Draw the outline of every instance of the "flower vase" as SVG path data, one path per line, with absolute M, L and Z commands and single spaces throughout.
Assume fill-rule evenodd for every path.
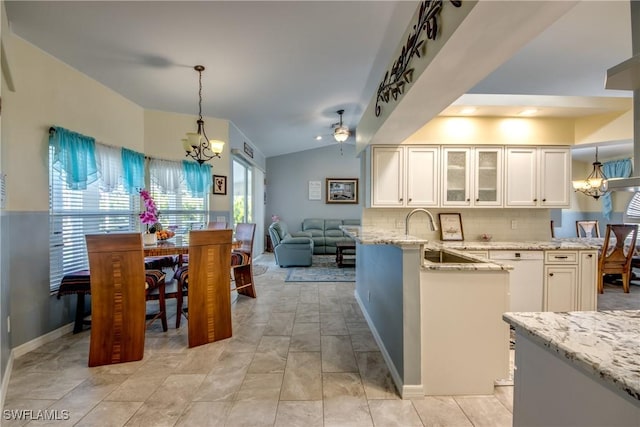
M 142 234 L 143 241 L 143 245 L 148 246 L 157 244 L 157 237 L 156 233 L 152 233 L 146 232 Z

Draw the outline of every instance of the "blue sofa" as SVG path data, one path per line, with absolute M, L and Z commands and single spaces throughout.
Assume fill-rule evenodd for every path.
M 344 233 L 340 228 L 341 225 L 360 225 L 360 219 L 323 219 L 312 218 L 308 219 L 304 219 L 302 225 L 302 233 L 309 233 L 314 243 L 313 254 L 336 254 L 336 243 L 340 241 L 353 241 L 353 239 Z
M 276 262 L 280 267 L 301 266 L 312 266 L 312 256 L 314 252 L 314 242 L 310 236 L 310 233 L 295 233 L 295 235 L 289 234 L 286 224 L 282 222 L 274 222 L 269 227 L 269 233 L 272 243 Z

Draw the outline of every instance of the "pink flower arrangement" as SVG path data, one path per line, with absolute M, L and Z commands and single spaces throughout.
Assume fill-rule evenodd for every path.
M 139 215 L 141 223 L 147 225 L 148 229 L 150 225 L 152 226 L 158 222 L 158 216 L 159 214 L 157 208 L 153 199 L 149 193 L 146 189 L 140 189 L 139 193 L 143 200 L 145 210 L 141 213 Z M 156 230 L 148 230 L 154 232 Z

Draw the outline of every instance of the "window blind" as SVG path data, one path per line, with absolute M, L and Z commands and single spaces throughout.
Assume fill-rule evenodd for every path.
M 101 191 L 99 180 L 88 185 L 85 190 L 70 190 L 66 188 L 64 171 L 54 169 L 52 163 L 53 155 L 50 147 L 49 165 L 50 177 L 49 197 L 50 239 L 50 291 L 56 291 L 63 276 L 71 272 L 89 268 L 84 234 L 113 232 L 140 231 L 138 216 L 140 205 L 140 196 L 127 194 L 120 183 L 112 192 Z

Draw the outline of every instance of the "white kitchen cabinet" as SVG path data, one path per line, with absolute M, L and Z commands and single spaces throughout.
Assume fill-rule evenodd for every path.
M 470 186 L 471 182 L 470 164 L 471 148 L 467 147 L 443 147 L 442 152 L 443 177 L 442 188 L 442 206 L 471 206 L 471 190 Z
M 404 207 L 404 147 L 395 147 L 377 146 L 372 148 L 372 168 L 371 189 L 372 193 L 371 200 L 372 207 Z
M 545 251 L 545 264 L 544 297 L 545 302 L 544 311 L 592 311 L 597 309 L 597 281 L 597 251 L 593 250 L 574 251 L 568 250 L 555 250 L 553 251 Z
M 406 162 L 407 168 L 406 179 L 406 206 L 411 207 L 425 207 L 438 206 L 439 199 L 438 195 L 439 165 L 439 147 L 408 146 L 406 149 Z
M 500 207 L 503 203 L 502 186 L 503 178 L 502 161 L 503 147 L 475 147 L 473 151 L 473 158 L 472 165 L 473 167 L 471 184 L 473 193 L 472 206 Z
M 442 206 L 498 207 L 502 205 L 502 147 L 442 147 L 443 178 L 442 189 Z
M 439 147 L 435 146 L 374 146 L 372 150 L 371 179 L 371 207 L 425 207 L 438 205 Z
M 570 206 L 570 190 L 571 168 L 570 152 L 568 147 L 506 147 L 506 154 L 505 180 L 506 190 L 505 207 L 532 207 L 561 208 Z
M 544 311 L 562 312 L 571 311 L 576 310 L 576 298 L 578 269 L 578 265 L 547 265 L 545 268 L 545 279 L 544 288 L 545 304 Z
M 598 258 L 597 251 L 593 251 L 581 251 L 579 259 L 578 295 L 578 310 L 591 311 L 597 311 L 597 270 Z

